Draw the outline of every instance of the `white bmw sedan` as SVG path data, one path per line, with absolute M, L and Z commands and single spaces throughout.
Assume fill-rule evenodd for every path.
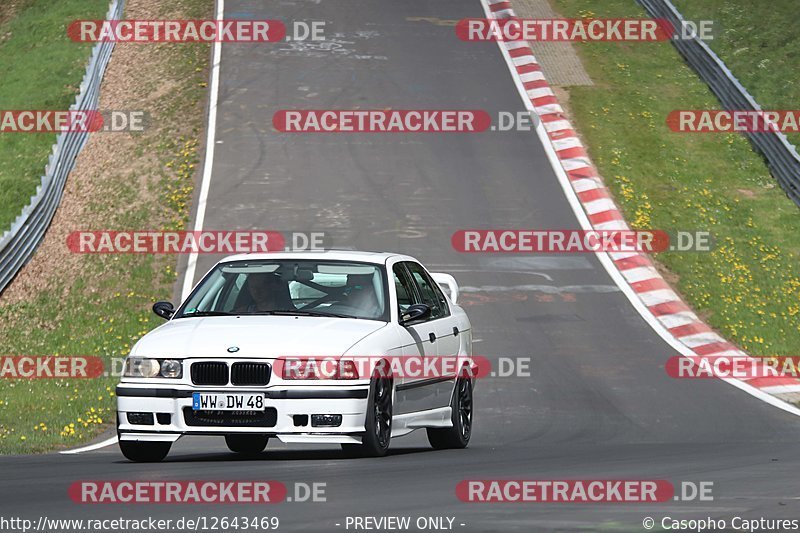
M 230 451 L 256 455 L 264 450 L 270 437 L 286 443 L 338 443 L 349 453 L 371 456 L 386 455 L 391 439 L 425 427 L 430 444 L 437 448 L 465 448 L 472 432 L 474 371 L 471 325 L 463 309 L 457 305 L 458 285 L 448 274 L 430 274 L 416 259 L 399 254 L 337 251 L 333 252 L 295 252 L 230 256 L 217 264 L 202 280 L 177 310 L 167 301 L 153 305 L 154 312 L 168 321 L 139 340 L 126 360 L 124 375 L 116 390 L 118 401 L 117 429 L 122 453 L 132 461 L 159 461 L 166 457 L 173 442 L 185 435 L 223 435 Z

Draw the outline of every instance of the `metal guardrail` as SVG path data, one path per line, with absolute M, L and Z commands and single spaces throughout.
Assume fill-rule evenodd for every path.
M 87 141 L 89 132 L 63 132 L 58 135 L 40 184 L 30 202 L 0 239 L 0 293 L 4 290 L 19 271 L 31 258 L 41 242 L 61 200 L 68 175 L 74 167 L 77 158 Z M 99 99 L 99 91 L 102 79 L 114 47 L 114 42 L 99 42 L 94 47 L 75 103 L 69 109 L 74 110 L 96 110 Z M 124 0 L 112 0 L 106 19 L 117 20 L 121 18 L 124 6 Z
M 673 45 L 707 84 L 727 110 L 761 111 L 761 107 L 740 83 L 720 58 L 701 40 L 696 37 L 692 39 L 672 39 Z M 753 145 L 765 158 L 771 173 L 776 179 L 788 197 L 800 207 L 800 158 L 796 149 L 781 132 L 754 132 L 746 134 Z M 653 18 L 667 19 L 676 29 L 684 26 L 684 19 L 669 0 L 637 0 Z

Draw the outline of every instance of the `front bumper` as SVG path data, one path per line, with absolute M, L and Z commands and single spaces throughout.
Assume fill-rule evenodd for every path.
M 369 384 L 352 384 L 332 386 L 280 386 L 257 388 L 236 387 L 200 388 L 189 386 L 156 386 L 152 384 L 122 383 L 117 388 L 118 433 L 121 440 L 162 441 L 174 441 L 184 435 L 222 435 L 236 433 L 266 434 L 287 442 L 358 443 L 364 430 Z M 192 411 L 192 394 L 195 392 L 228 394 L 247 393 L 264 393 L 266 409 L 263 413 L 251 411 L 224 412 Z M 313 426 L 314 415 L 341 415 L 340 425 Z

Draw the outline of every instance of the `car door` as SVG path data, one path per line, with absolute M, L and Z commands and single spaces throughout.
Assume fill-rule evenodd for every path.
M 414 303 L 424 303 L 431 308 L 431 317 L 414 327 L 427 338 L 426 350 L 423 356 L 427 358 L 458 355 L 459 341 L 455 333 L 454 322 L 447 301 L 438 286 L 423 267 L 415 262 L 407 261 L 400 264 L 412 283 L 415 299 Z M 404 384 L 402 388 L 406 394 L 404 400 L 417 411 L 449 406 L 454 380 L 435 376 L 421 376 Z
M 392 350 L 391 356 L 406 357 L 416 357 L 422 360 L 429 355 L 434 356 L 436 352 L 435 343 L 430 342 L 430 335 L 433 331 L 426 322 L 403 326 L 398 323 L 397 329 L 400 339 L 399 348 Z M 411 276 L 401 263 L 396 263 L 392 268 L 391 277 L 394 281 L 398 308 L 398 319 L 412 304 L 421 303 Z M 395 413 L 402 414 L 413 412 L 419 410 L 414 394 L 409 394 L 405 391 L 415 388 L 412 383 L 419 379 L 412 376 L 401 375 L 395 377 L 396 388 Z

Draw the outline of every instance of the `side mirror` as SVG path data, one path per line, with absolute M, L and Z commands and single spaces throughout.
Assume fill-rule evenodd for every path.
M 174 306 L 171 302 L 163 301 L 159 301 L 153 305 L 152 309 L 155 314 L 162 318 L 166 320 L 170 320 L 175 312 Z
M 431 316 L 431 308 L 425 304 L 413 304 L 404 312 L 400 315 L 400 324 L 404 326 L 409 325 L 415 322 L 423 320 Z

